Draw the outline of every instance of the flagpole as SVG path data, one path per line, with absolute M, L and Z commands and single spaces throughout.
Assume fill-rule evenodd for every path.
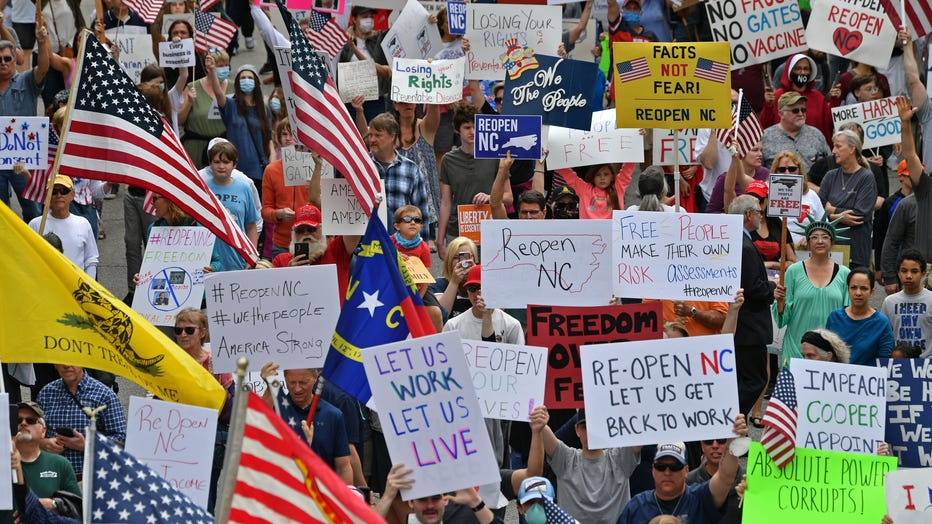
M 237 361 L 235 394 L 223 464 L 218 483 L 218 494 L 214 509 L 215 523 L 224 523 L 228 521 L 236 482 L 236 473 L 240 460 L 245 427 L 246 410 L 250 391 L 249 386 L 245 384 L 246 371 L 248 366 L 248 359 L 241 358 Z
M 314 416 L 316 412 L 325 381 L 324 377 L 320 375 L 315 383 L 312 400 L 306 421 L 309 427 L 312 427 Z M 377 220 L 377 215 L 373 215 Z M 374 219 L 371 216 L 370 219 Z
M 41 237 L 44 233 L 44 229 L 46 224 L 50 206 L 50 203 L 54 186 L 55 175 L 54 171 L 49 171 L 46 183 L 46 194 L 45 194 L 43 211 L 41 217 L 40 225 L 38 233 Z
M 737 142 L 737 130 L 740 124 L 741 114 L 741 109 L 743 97 L 743 89 L 739 89 L 736 108 L 737 114 L 737 118 L 733 118 L 733 123 L 731 137 L 731 145 L 729 148 L 733 156 L 737 154 L 737 146 L 735 145 Z
M 674 143 L 675 147 L 674 156 L 674 165 L 673 169 L 674 173 L 675 197 L 675 212 L 680 213 L 681 191 L 680 187 L 681 177 L 679 162 L 679 138 L 680 130 L 675 128 L 674 133 Z
M 96 430 L 97 422 L 96 418 L 98 413 L 106 408 L 106 404 L 93 409 L 86 407 L 81 408 L 89 418 L 89 423 L 85 430 L 85 443 L 82 486 L 83 492 L 83 505 L 82 509 L 83 517 L 83 522 L 87 523 L 91 522 L 93 495 L 93 485 L 94 469 L 93 467 L 96 444 Z

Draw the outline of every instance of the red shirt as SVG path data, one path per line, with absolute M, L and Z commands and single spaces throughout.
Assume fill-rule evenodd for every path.
M 351 256 L 346 250 L 342 236 L 335 236 L 328 244 L 324 253 L 315 261 L 311 265 L 333 264 L 336 265 L 341 306 L 345 300 L 346 292 L 348 285 Z M 287 251 L 276 256 L 272 261 L 273 267 L 287 267 L 294 255 Z

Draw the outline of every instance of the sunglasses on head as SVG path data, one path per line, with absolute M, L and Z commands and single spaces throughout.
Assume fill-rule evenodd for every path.
M 788 108 L 784 110 L 794 113 L 792 114 L 801 114 L 799 113 L 806 114 L 807 112 L 807 108 L 805 107 L 799 107 L 795 108 Z
M 475 285 L 470 285 L 465 287 L 466 291 L 472 293 L 478 292 L 481 291 L 481 285 L 477 285 L 473 284 Z
M 185 332 L 187 335 L 193 335 L 198 328 L 191 326 L 185 327 L 174 327 L 174 331 L 176 335 L 180 335 Z
M 704 440 L 701 442 L 705 445 L 711 445 L 714 443 L 716 443 L 720 445 L 724 445 L 727 441 L 727 439 L 715 439 L 713 440 Z
M 668 470 L 668 469 L 673 472 L 678 472 L 684 469 L 685 466 L 686 465 L 678 462 L 674 463 L 660 463 L 655 462 L 652 467 L 659 472 L 664 472 Z
M 33 425 L 37 423 L 39 419 L 36 417 L 18 417 L 17 422 L 19 424 L 23 423 L 25 421 L 27 425 Z
M 419 217 L 409 216 L 405 216 L 401 218 L 401 222 L 408 223 L 422 224 L 423 223 L 423 219 Z
M 67 195 L 71 192 L 71 188 L 63 187 L 61 188 L 53 188 L 52 193 L 54 195 Z
M 798 171 L 798 167 L 794 165 L 795 166 L 781 166 L 776 169 L 776 172 L 781 173 L 795 173 Z

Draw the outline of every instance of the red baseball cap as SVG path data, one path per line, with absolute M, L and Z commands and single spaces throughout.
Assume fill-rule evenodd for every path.
M 474 265 L 469 271 L 464 286 L 475 284 L 481 285 L 481 265 Z
M 314 205 L 309 204 L 301 207 L 296 211 L 293 225 L 293 229 L 303 225 L 308 225 L 316 228 L 320 226 L 322 218 L 321 211 Z
M 745 194 L 750 194 L 762 199 L 767 198 L 768 194 L 768 186 L 765 182 L 758 180 L 752 180 L 748 185 L 745 190 Z

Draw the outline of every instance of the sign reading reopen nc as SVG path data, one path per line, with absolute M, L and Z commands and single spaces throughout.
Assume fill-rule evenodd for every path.
M 541 158 L 541 138 L 542 120 L 541 116 L 517 115 L 475 115 L 475 158 L 506 158 L 506 153 L 510 151 L 512 159 L 531 159 L 536 160 Z

